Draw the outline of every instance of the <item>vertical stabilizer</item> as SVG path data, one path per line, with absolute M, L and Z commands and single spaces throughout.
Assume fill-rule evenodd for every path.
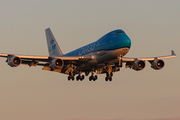
M 58 44 L 51 31 L 50 28 L 48 28 L 45 30 L 46 36 L 48 49 L 49 53 L 49 56 L 62 56 L 63 54 Z

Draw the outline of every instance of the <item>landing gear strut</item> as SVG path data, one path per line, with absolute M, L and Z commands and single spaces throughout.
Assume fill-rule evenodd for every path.
M 74 81 L 74 77 L 73 73 L 69 73 L 68 79 L 70 82 L 71 78 L 73 82 Z
M 106 70 L 106 74 L 105 81 L 109 81 L 107 80 L 112 81 L 112 77 L 113 75 L 112 71 L 112 67 L 109 63 L 107 66 L 107 70 L 106 67 L 104 69 Z
M 121 55 L 118 55 L 118 58 L 119 62 L 117 66 L 118 67 L 122 67 L 122 59 L 123 55 L 119 54 Z
M 112 81 L 113 72 L 112 74 L 112 72 L 110 73 L 106 73 L 105 81 L 109 81 L 107 80 Z
M 69 82 L 72 78 L 72 82 L 74 79 L 74 70 L 77 68 L 72 65 L 74 64 L 70 64 L 65 72 L 67 74 L 69 74 L 68 78 Z

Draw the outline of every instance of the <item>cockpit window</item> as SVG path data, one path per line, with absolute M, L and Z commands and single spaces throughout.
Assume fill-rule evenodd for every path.
M 123 31 L 117 31 L 116 34 L 119 33 L 126 33 Z

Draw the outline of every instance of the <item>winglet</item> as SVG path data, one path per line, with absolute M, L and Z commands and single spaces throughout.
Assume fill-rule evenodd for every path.
M 176 55 L 174 51 L 173 49 L 171 52 L 171 53 L 173 56 L 177 56 Z

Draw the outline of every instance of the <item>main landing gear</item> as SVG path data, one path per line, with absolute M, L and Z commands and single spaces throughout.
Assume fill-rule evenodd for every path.
M 85 78 L 84 75 L 80 76 L 79 74 L 76 78 L 77 81 L 81 80 L 79 81 L 81 81 Z M 69 75 L 68 78 L 69 82 L 70 80 L 74 81 L 74 76 Z
M 119 67 L 113 66 L 112 68 L 111 64 L 107 64 L 104 68 L 101 69 L 104 70 L 103 73 L 106 73 L 105 81 L 112 81 L 113 72 L 117 71 L 117 67 L 119 70 Z M 75 77 L 74 78 L 75 74 L 79 73 L 78 74 L 80 75 L 76 76 L 76 80 L 78 81 L 82 81 L 85 77 L 86 74 L 86 77 L 89 73 L 89 71 L 87 72 L 86 70 L 85 75 L 81 75 L 82 71 L 77 72 L 73 72 L 73 70 L 69 71 L 68 81 L 69 80 L 70 80 L 74 81 Z M 89 76 L 89 81 L 96 81 L 98 77 L 96 76 L 98 75 L 94 75 L 95 71 L 94 68 L 92 68 L 91 73 L 92 73 L 90 77 Z M 99 72 L 102 73 L 102 72 L 103 71 Z M 120 63 L 119 66 L 121 65 Z
M 93 76 L 92 74 L 89 78 L 89 81 L 93 81 L 91 80 L 96 81 L 97 79 L 97 75 Z
M 68 79 L 70 82 L 70 80 L 74 81 L 74 75 L 71 71 L 71 73 L 69 73 Z
M 70 64 L 69 66 L 68 64 L 67 70 L 64 72 L 67 74 L 69 74 L 68 78 L 69 82 L 70 80 L 74 81 L 74 70 L 77 68 L 72 65 L 74 64 Z
M 112 81 L 113 72 L 112 74 L 112 72 L 110 73 L 106 73 L 105 81 L 109 81 L 107 80 Z
M 93 68 L 92 74 L 89 78 L 89 81 L 93 81 L 91 80 L 96 81 L 97 79 L 97 75 L 94 76 L 94 70 Z
M 77 81 L 80 81 L 78 80 L 82 81 L 85 77 L 83 74 L 82 77 L 80 73 L 76 78 Z M 70 82 L 70 80 L 74 81 L 74 74 L 73 73 L 69 73 L 68 79 Z
M 81 82 L 84 78 L 84 75 L 81 76 L 80 73 L 76 78 L 77 82 L 78 81 L 80 80 Z
M 105 81 L 109 81 L 107 80 L 112 81 L 112 77 L 113 75 L 112 71 L 112 67 L 109 63 L 107 66 L 108 67 L 103 68 L 106 70 L 106 74 Z
M 85 77 L 85 76 L 80 74 L 83 72 L 79 71 L 79 74 L 76 78 L 77 81 L 80 81 L 78 80 L 82 81 Z

